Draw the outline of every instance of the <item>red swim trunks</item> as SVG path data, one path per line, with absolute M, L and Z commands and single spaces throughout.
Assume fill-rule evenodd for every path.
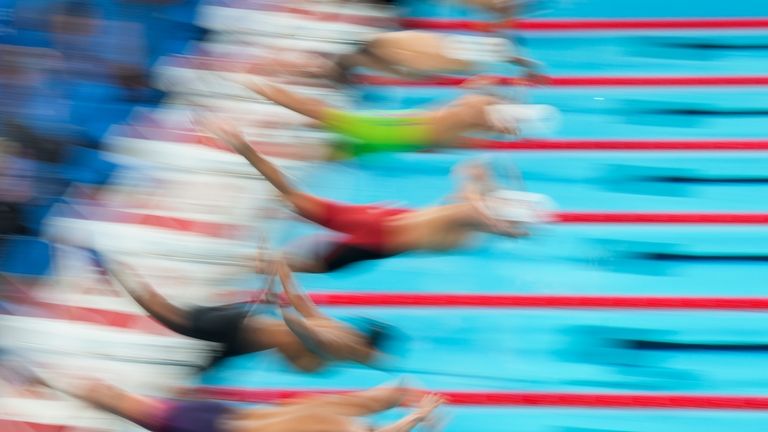
M 388 244 L 387 231 L 387 222 L 394 217 L 412 212 L 413 210 L 375 205 L 353 205 L 335 202 L 311 196 L 306 196 L 313 201 L 313 215 L 306 212 L 298 213 L 303 217 L 329 229 L 346 235 L 332 240 L 330 247 L 325 250 L 321 258 L 325 264 L 328 272 L 359 261 L 385 258 L 400 253 L 391 249 Z

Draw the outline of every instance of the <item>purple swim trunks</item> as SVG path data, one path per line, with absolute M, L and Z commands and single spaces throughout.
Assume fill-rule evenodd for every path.
M 169 400 L 159 425 L 156 430 L 158 432 L 225 432 L 222 426 L 222 419 L 232 412 L 232 408 L 225 403 L 214 401 L 198 400 Z

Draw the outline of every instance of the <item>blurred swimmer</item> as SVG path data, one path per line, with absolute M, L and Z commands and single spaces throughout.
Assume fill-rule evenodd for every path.
M 2 370 L 10 370 L 17 375 L 16 381 L 30 387 L 47 387 L 83 401 L 95 407 L 130 421 L 150 431 L 165 432 L 274 432 L 278 431 L 307 432 L 406 432 L 423 423 L 429 424 L 435 422 L 437 415 L 436 410 L 445 402 L 441 396 L 409 388 L 402 385 L 376 387 L 371 389 L 335 395 L 309 395 L 280 402 L 276 405 L 250 408 L 218 401 L 194 399 L 171 399 L 140 396 L 99 380 L 65 378 L 46 371 L 41 375 L 20 361 L 9 364 L 8 360 L 4 360 Z M 400 406 L 413 406 L 414 411 L 392 424 L 378 427 L 361 418 L 391 409 Z
M 253 312 L 259 307 L 251 301 L 218 306 L 185 308 L 175 306 L 157 292 L 134 271 L 123 264 L 113 263 L 105 265 L 114 278 L 120 283 L 139 305 L 155 319 L 175 332 L 189 337 L 221 344 L 221 351 L 215 361 L 242 354 L 276 349 L 290 364 L 303 371 L 315 371 L 334 361 L 352 361 L 371 365 L 385 355 L 383 351 L 397 343 L 397 330 L 389 325 L 372 319 L 359 317 L 336 320 L 322 313 L 309 297 L 297 288 L 288 266 L 281 260 L 275 260 L 272 264 L 280 279 L 289 304 L 280 303 L 277 295 L 267 288 L 268 302 L 281 305 L 282 320 Z
M 275 50 L 261 56 L 243 71 L 263 76 L 286 76 L 324 78 L 341 83 L 352 83 L 351 70 L 359 66 L 406 78 L 416 79 L 437 73 L 479 73 L 486 69 L 488 64 L 506 62 L 514 64 L 525 70 L 524 78 L 520 79 L 521 84 L 546 84 L 547 77 L 541 73 L 542 66 L 539 62 L 519 55 L 514 45 L 507 39 L 498 37 L 451 34 L 413 30 L 380 33 L 374 36 L 355 51 L 342 54 L 325 54 L 296 51 Z
M 274 84 L 262 79 L 250 78 L 240 83 L 265 98 L 318 122 L 327 129 L 340 135 L 341 140 L 337 143 L 335 157 L 340 158 L 384 151 L 416 151 L 434 147 L 449 147 L 457 145 L 468 132 L 495 132 L 519 136 L 519 123 L 524 122 L 544 128 L 557 121 L 559 113 L 555 108 L 545 105 L 523 105 L 504 100 L 496 96 L 479 94 L 465 95 L 443 107 L 429 111 L 352 112 L 339 109 L 318 98 L 298 94 L 280 85 Z M 489 77 L 480 77 L 468 81 L 467 86 L 478 87 L 492 85 L 497 81 Z
M 372 205 L 353 205 L 329 201 L 298 190 L 287 179 L 278 168 L 250 146 L 235 126 L 223 120 L 210 118 L 205 121 L 205 128 L 239 153 L 275 187 L 297 214 L 308 220 L 340 233 L 315 245 L 295 248 L 310 251 L 303 257 L 294 254 L 288 258 L 290 267 L 295 271 L 308 272 L 330 272 L 356 262 L 387 258 L 407 251 L 424 250 L 447 250 L 456 248 L 467 242 L 472 233 L 479 231 L 514 237 L 528 235 L 524 225 L 547 221 L 546 198 L 540 195 L 514 191 L 500 191 L 485 184 L 474 184 L 471 177 L 459 195 L 457 203 L 421 209 L 403 209 Z
M 483 63 L 504 62 L 512 63 L 525 69 L 524 82 L 532 84 L 543 84 L 547 78 L 540 72 L 541 64 L 531 59 L 518 55 L 512 43 L 504 38 L 452 34 L 410 30 L 383 33 L 375 36 L 356 52 L 338 56 L 333 64 L 327 64 L 324 68 L 329 76 L 335 77 L 337 81 L 350 82 L 349 72 L 356 67 L 363 67 L 408 78 L 418 78 L 431 73 L 474 73 L 480 71 Z M 309 73 L 323 71 L 321 59 L 317 58 L 313 68 L 308 68 Z M 309 61 L 312 57 L 304 57 L 304 62 Z

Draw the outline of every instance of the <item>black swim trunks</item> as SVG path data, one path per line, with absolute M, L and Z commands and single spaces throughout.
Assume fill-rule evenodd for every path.
M 206 367 L 210 367 L 226 358 L 252 352 L 249 348 L 243 345 L 242 327 L 248 317 L 258 305 L 248 302 L 241 302 L 227 305 L 204 307 L 196 307 L 188 311 L 190 326 L 178 332 L 186 336 L 220 344 L 222 348 Z
M 388 253 L 359 246 L 340 240 L 329 245 L 328 251 L 320 256 L 320 260 L 323 264 L 326 271 L 331 272 L 355 263 L 364 261 L 384 259 L 396 255 L 393 253 Z

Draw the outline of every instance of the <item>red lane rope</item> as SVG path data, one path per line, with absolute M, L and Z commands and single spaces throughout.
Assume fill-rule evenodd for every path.
M 648 31 L 657 30 L 729 30 L 752 29 L 768 29 L 768 17 L 756 17 L 752 18 L 696 18 L 628 19 L 584 19 L 520 20 L 498 24 L 486 21 L 453 19 L 427 18 L 408 18 L 401 20 L 401 25 L 408 28 L 413 28 L 439 30 L 459 30 L 488 32 L 500 28 L 513 29 L 523 31 L 600 31 L 604 30 L 621 31 L 644 30 Z
M 565 87 L 621 86 L 757 86 L 768 85 L 768 76 L 606 76 L 602 77 L 596 76 L 555 76 L 549 78 L 544 86 Z M 361 75 L 355 79 L 361 84 L 381 86 L 459 86 L 469 78 L 463 77 L 441 76 L 423 80 L 408 80 L 383 76 Z M 516 77 L 502 76 L 493 76 L 502 85 L 517 85 L 524 84 L 524 80 Z
M 442 392 L 450 404 L 457 405 L 502 406 L 530 406 L 600 408 L 657 409 L 702 409 L 725 410 L 768 410 L 768 397 L 758 396 L 689 395 L 685 394 L 630 394 L 590 393 L 511 392 L 449 391 Z M 316 394 L 326 394 L 347 393 L 347 390 L 316 390 L 256 389 L 213 387 L 198 387 L 197 396 L 237 402 L 264 403 Z
M 533 150 L 566 151 L 573 150 L 602 151 L 606 150 L 617 151 L 660 151 L 664 150 L 677 151 L 761 151 L 768 150 L 768 140 L 764 139 L 676 139 L 670 140 L 660 139 L 656 140 L 608 139 L 604 140 L 586 139 L 524 139 L 515 141 L 472 138 L 466 140 L 464 146 L 470 148 L 492 150 Z
M 674 212 L 662 212 L 656 213 L 642 212 L 562 212 L 555 215 L 559 223 L 599 223 L 622 224 L 768 224 L 768 213 L 722 213 L 690 212 L 684 213 Z
M 315 303 L 321 306 L 348 307 L 413 307 L 468 308 L 531 309 L 562 308 L 573 309 L 614 309 L 712 311 L 768 311 L 768 298 L 750 297 L 701 297 L 673 296 L 550 295 L 528 294 L 468 294 L 424 293 L 314 293 L 309 295 Z M 43 302 L 37 302 L 38 306 L 57 318 L 71 321 L 139 331 L 161 335 L 169 335 L 173 333 L 149 317 L 140 313 L 116 311 L 83 306 L 77 306 Z M 256 294 L 248 297 L 252 300 L 261 296 Z
M 551 82 L 547 85 L 558 86 L 710 86 L 719 85 L 723 86 L 732 85 L 736 86 L 763 85 L 768 84 L 768 76 L 637 76 L 585 77 L 552 77 Z
M 671 309 L 694 310 L 768 310 L 768 298 L 740 297 L 696 297 L 573 295 L 502 294 L 388 293 L 314 293 L 310 295 L 314 302 L 322 306 L 441 307 L 540 308 L 604 309 Z

